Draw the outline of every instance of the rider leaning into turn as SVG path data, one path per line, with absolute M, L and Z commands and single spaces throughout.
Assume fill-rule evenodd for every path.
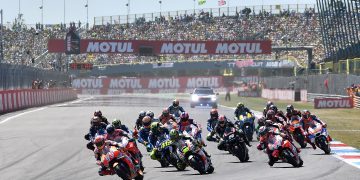
M 286 113 L 285 115 L 288 120 L 291 120 L 293 116 L 300 117 L 301 117 L 301 112 L 297 110 L 295 110 L 293 105 L 289 104 L 291 105 L 287 105 L 286 109 Z
M 308 110 L 303 110 L 302 115 L 302 119 L 301 117 L 300 123 L 305 131 L 308 133 L 309 128 L 312 127 L 316 126 L 316 123 L 320 123 L 324 129 L 325 128 L 327 127 L 327 124 L 319 119 L 317 116 L 310 114 L 312 113 Z M 314 143 L 310 141 L 308 137 L 306 139 L 308 143 L 312 145 L 313 149 L 316 149 L 316 147 Z M 332 139 L 329 134 L 328 137 L 327 137 L 329 141 L 332 141 Z
M 273 105 L 272 104 L 269 108 L 269 110 L 271 110 L 275 112 L 275 116 L 278 117 L 282 118 L 286 123 L 287 121 L 287 119 L 283 112 L 280 110 L 278 110 L 277 106 Z
M 172 105 L 168 107 L 168 109 L 169 113 L 175 116 L 175 117 L 179 117 L 181 113 L 185 112 L 185 111 L 182 106 L 179 105 L 179 101 L 178 99 L 174 99 Z
M 96 147 L 94 151 L 96 162 L 97 165 L 101 166 L 98 172 L 100 176 L 108 175 L 112 175 L 116 173 L 114 171 L 109 169 L 101 163 L 101 156 L 106 154 L 110 152 L 110 150 L 111 146 L 115 146 L 121 148 L 125 148 L 125 145 L 121 143 L 117 143 L 114 141 L 106 140 L 104 136 L 100 135 L 95 138 L 94 143 Z

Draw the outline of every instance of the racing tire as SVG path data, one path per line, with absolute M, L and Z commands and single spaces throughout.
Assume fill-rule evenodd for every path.
M 125 162 L 120 161 L 118 164 L 118 165 L 115 166 L 114 169 L 117 175 L 124 180 L 126 180 L 131 179 L 130 175 L 130 173 L 131 175 L 130 170 L 128 166 Z
M 212 174 L 214 171 L 214 167 L 212 165 L 208 168 L 207 172 L 208 174 Z

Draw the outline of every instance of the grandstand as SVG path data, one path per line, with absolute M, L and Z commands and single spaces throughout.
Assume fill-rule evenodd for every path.
M 152 14 L 151 19 L 149 14 L 126 16 L 126 22 L 122 16 L 114 17 L 109 17 L 110 21 L 106 21 L 105 17 L 94 19 L 94 25 L 89 30 L 79 29 L 81 38 L 102 39 L 145 40 L 271 40 L 274 46 L 314 46 L 314 62 L 322 62 L 324 54 L 317 13 L 315 11 L 315 5 L 287 5 L 279 6 L 234 7 L 213 9 L 193 10 L 173 12 L 162 12 L 162 15 Z M 4 62 L 14 64 L 37 65 L 42 68 L 58 70 L 62 70 L 66 69 L 67 56 L 64 54 L 50 54 L 46 53 L 47 43 L 48 39 L 57 38 L 64 39 L 67 29 L 61 25 L 43 26 L 35 28 L 24 25 L 20 17 L 11 28 L 6 28 L 4 34 L 5 44 L 4 48 L 5 52 Z M 305 63 L 307 56 L 306 52 L 283 52 L 269 55 L 200 55 L 196 56 L 172 55 L 167 55 L 160 58 L 162 62 L 195 61 L 241 59 L 289 59 L 298 61 L 300 65 Z M 120 54 L 83 54 L 79 55 L 71 55 L 70 62 L 89 62 L 95 65 L 133 63 L 145 63 L 158 61 L 159 58 Z M 247 7 L 251 11 L 244 11 Z

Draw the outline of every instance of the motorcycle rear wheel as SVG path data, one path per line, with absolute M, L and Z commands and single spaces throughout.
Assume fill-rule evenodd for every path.
M 131 174 L 128 166 L 126 163 L 120 161 L 119 164 L 114 167 L 114 169 L 117 175 L 124 180 L 128 180 L 131 179 L 130 174 Z

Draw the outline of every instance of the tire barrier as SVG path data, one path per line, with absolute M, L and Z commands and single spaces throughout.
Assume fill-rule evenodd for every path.
M 37 90 L 29 89 L 23 90 L 16 90 L 0 91 L 0 114 L 6 113 L 27 108 L 52 104 L 67 101 L 73 100 L 77 99 L 77 95 L 75 90 L 71 89 L 35 89 Z

